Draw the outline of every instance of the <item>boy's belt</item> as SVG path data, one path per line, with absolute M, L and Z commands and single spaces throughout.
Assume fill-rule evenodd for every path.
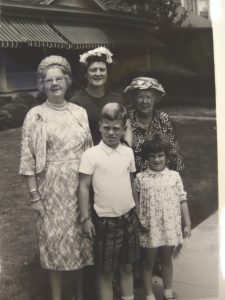
M 133 214 L 134 208 L 133 208 L 125 214 L 117 217 L 101 217 L 97 216 L 97 218 L 99 218 L 103 220 L 104 219 L 110 220 L 108 219 L 117 220 L 124 220 L 128 219 L 131 214 L 132 212 Z

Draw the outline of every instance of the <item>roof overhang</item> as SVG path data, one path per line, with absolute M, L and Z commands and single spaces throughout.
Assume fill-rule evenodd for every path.
M 27 4 L 14 1 L 2 1 L 0 4 L 0 11 L 2 16 L 33 17 L 40 16 L 47 19 L 54 19 L 84 21 L 100 23 L 111 24 L 115 24 L 129 26 L 139 28 L 147 28 L 150 30 L 155 30 L 157 27 L 157 23 L 152 21 L 148 19 L 132 16 L 126 13 L 110 12 L 104 11 L 83 9 L 56 5 Z
M 152 35 L 156 24 L 148 20 L 142 19 L 124 14 L 112 13 L 87 10 L 69 7 L 37 5 L 25 4 L 12 1 L 0 4 L 1 11 L 0 26 L 2 30 L 0 30 L 0 47 L 19 47 L 23 46 L 32 47 L 60 48 L 75 49 L 90 49 L 99 46 L 107 46 L 111 48 L 131 47 L 142 48 L 158 48 L 165 45 Z

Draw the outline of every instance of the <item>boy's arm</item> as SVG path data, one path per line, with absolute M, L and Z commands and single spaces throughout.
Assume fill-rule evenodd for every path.
M 181 200 L 180 207 L 181 207 L 181 211 L 182 219 L 184 224 L 183 233 L 184 238 L 189 238 L 191 235 L 191 222 L 190 218 L 189 211 L 188 207 L 187 202 L 186 200 L 182 201 Z
M 130 147 L 132 147 L 133 141 L 133 137 L 131 123 L 129 119 L 128 119 L 126 123 L 126 129 L 123 135 L 123 139 L 127 144 Z
M 89 205 L 90 197 L 89 192 L 90 194 L 90 188 L 92 180 L 92 175 L 91 175 L 80 173 L 79 176 L 79 186 L 78 197 L 80 212 L 81 222 L 83 226 L 83 230 L 85 235 L 90 238 L 92 239 L 95 234 L 95 229 L 91 219 L 91 216 L 89 214 Z
M 136 181 L 135 181 L 133 173 L 130 173 L 130 177 L 132 190 L 133 197 L 135 202 L 137 211 L 139 210 L 139 206 L 138 197 L 137 188 Z

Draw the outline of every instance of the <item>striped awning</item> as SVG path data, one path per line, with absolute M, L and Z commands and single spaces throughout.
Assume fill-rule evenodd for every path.
M 47 22 L 46 20 L 37 18 L 1 17 L 0 20 L 0 47 L 18 47 L 22 46 L 33 47 L 59 48 L 86 49 L 90 49 L 99 46 L 104 46 L 112 48 L 119 48 L 124 46 L 133 47 L 141 47 L 145 46 L 152 47 L 160 47 L 163 45 L 157 38 L 150 36 L 148 32 L 141 29 L 140 30 L 136 29 L 115 26 L 102 26 L 99 24 L 86 24 L 64 21 L 58 21 L 52 20 Z
M 143 39 L 144 38 L 140 39 L 140 32 L 135 32 L 134 30 L 130 29 L 119 28 L 115 26 L 100 28 L 103 26 L 97 25 L 86 25 L 74 23 L 67 23 L 60 21 L 53 21 L 51 23 L 53 27 L 58 33 L 66 38 L 70 43 L 72 48 L 79 49 L 86 49 L 95 47 L 100 46 L 104 46 L 108 47 L 113 48 L 120 46 L 130 46 L 143 47 Z M 156 39 L 150 43 L 154 46 Z M 158 42 L 157 46 L 160 44 Z
M 47 24 L 45 20 L 40 19 L 22 18 L 2 17 L 0 20 L 0 43 L 1 47 L 17 47 L 23 45 L 31 47 L 36 47 L 59 48 L 65 48 L 69 47 L 68 42 L 61 37 Z
M 0 19 L 0 43 L 1 47 L 7 47 L 5 48 L 12 47 L 17 47 L 22 43 L 26 42 L 26 39 L 22 36 L 19 33 L 13 25 L 6 19 L 2 17 Z

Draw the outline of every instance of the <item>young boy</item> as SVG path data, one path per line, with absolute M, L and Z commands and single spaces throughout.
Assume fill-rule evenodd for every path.
M 100 121 L 100 130 L 102 138 L 101 142 L 97 145 L 87 150 L 82 157 L 79 171 L 80 171 L 79 205 L 80 205 L 81 221 L 85 235 L 94 240 L 95 266 L 96 264 L 99 295 L 101 300 L 113 300 L 113 289 L 112 285 L 114 272 L 119 263 L 122 299 L 130 300 L 134 300 L 133 289 L 133 282 L 132 263 L 138 259 L 140 255 L 138 227 L 138 221 L 135 209 L 137 195 L 132 174 L 135 170 L 134 158 L 132 149 L 119 143 L 126 128 L 127 113 L 125 108 L 121 104 L 115 103 L 108 103 L 102 109 Z M 90 198 L 89 194 L 91 185 L 93 185 L 94 194 L 93 217 L 90 216 L 89 207 Z

